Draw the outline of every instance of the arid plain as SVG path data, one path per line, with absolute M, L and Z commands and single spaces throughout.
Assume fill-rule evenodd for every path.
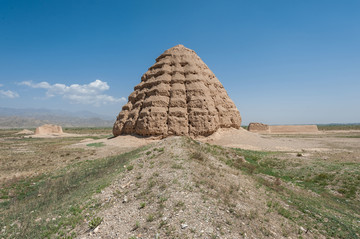
M 334 127 L 325 127 L 315 134 L 279 134 L 263 135 L 249 132 L 244 129 L 222 129 L 209 137 L 190 138 L 177 136 L 161 139 L 153 137 L 125 136 L 112 137 L 110 128 L 64 128 L 67 137 L 46 137 L 34 138 L 28 135 L 19 134 L 17 129 L 1 130 L 1 231 L 4 238 L 32 237 L 67 238 L 229 238 L 359 238 L 360 223 L 359 206 L 360 194 L 360 130 L 355 126 L 341 131 Z

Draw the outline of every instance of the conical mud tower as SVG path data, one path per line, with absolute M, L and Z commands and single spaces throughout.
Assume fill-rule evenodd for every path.
M 178 45 L 167 50 L 156 59 L 156 63 L 141 77 L 141 83 L 134 87 L 134 91 L 129 95 L 127 104 L 123 106 L 113 127 L 113 133 L 115 137 L 122 134 L 135 134 L 145 136 L 156 136 L 183 135 L 197 136 L 200 135 L 207 136 L 213 133 L 220 128 L 228 128 L 230 127 L 239 128 L 241 124 L 241 118 L 239 112 L 222 85 L 213 73 L 194 51 L 181 45 Z

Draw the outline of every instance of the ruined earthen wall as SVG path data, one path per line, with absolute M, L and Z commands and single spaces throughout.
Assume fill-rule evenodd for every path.
M 264 124 L 260 123 L 250 123 L 248 126 L 248 131 L 252 132 L 263 133 L 270 133 L 270 130 L 269 125 Z
M 318 130 L 317 125 L 277 125 L 275 126 L 270 126 L 270 133 L 305 133 L 318 132 Z
M 46 124 L 41 126 L 37 128 L 36 129 L 35 133 L 36 135 L 51 134 L 62 134 L 63 132 L 62 127 L 57 125 Z

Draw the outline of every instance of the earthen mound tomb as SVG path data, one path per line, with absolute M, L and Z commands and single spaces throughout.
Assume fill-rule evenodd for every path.
M 42 135 L 59 134 L 63 134 L 63 131 L 61 126 L 50 124 L 46 124 L 41 126 L 37 128 L 36 127 L 35 135 Z
M 122 134 L 135 134 L 145 136 L 161 136 L 165 137 L 170 135 L 209 136 L 220 128 L 239 128 L 241 124 L 241 119 L 240 114 L 232 100 L 229 97 L 223 86 L 214 74 L 193 50 L 187 48 L 182 45 L 178 45 L 167 50 L 156 59 L 156 63 L 141 77 L 141 82 L 134 87 L 134 91 L 128 96 L 128 103 L 123 106 L 113 127 L 113 133 L 115 137 Z
M 270 133 L 270 129 L 269 125 L 268 125 L 261 123 L 255 123 L 253 122 L 249 124 L 247 129 L 249 130 L 247 131 L 255 132 L 259 132 L 263 133 L 266 132 Z

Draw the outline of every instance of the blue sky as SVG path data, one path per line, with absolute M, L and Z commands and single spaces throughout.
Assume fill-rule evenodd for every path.
M 182 44 L 194 50 L 217 76 L 240 111 L 244 124 L 251 122 L 261 122 L 270 124 L 339 123 L 360 122 L 360 1 L 305 0 L 263 1 L 252 0 L 236 1 L 85 1 L 47 0 L 40 1 L 0 0 L 0 107 L 27 108 L 49 108 L 75 111 L 87 110 L 101 114 L 116 116 L 129 95 L 140 81 L 140 77 L 163 51 L 178 44 Z

